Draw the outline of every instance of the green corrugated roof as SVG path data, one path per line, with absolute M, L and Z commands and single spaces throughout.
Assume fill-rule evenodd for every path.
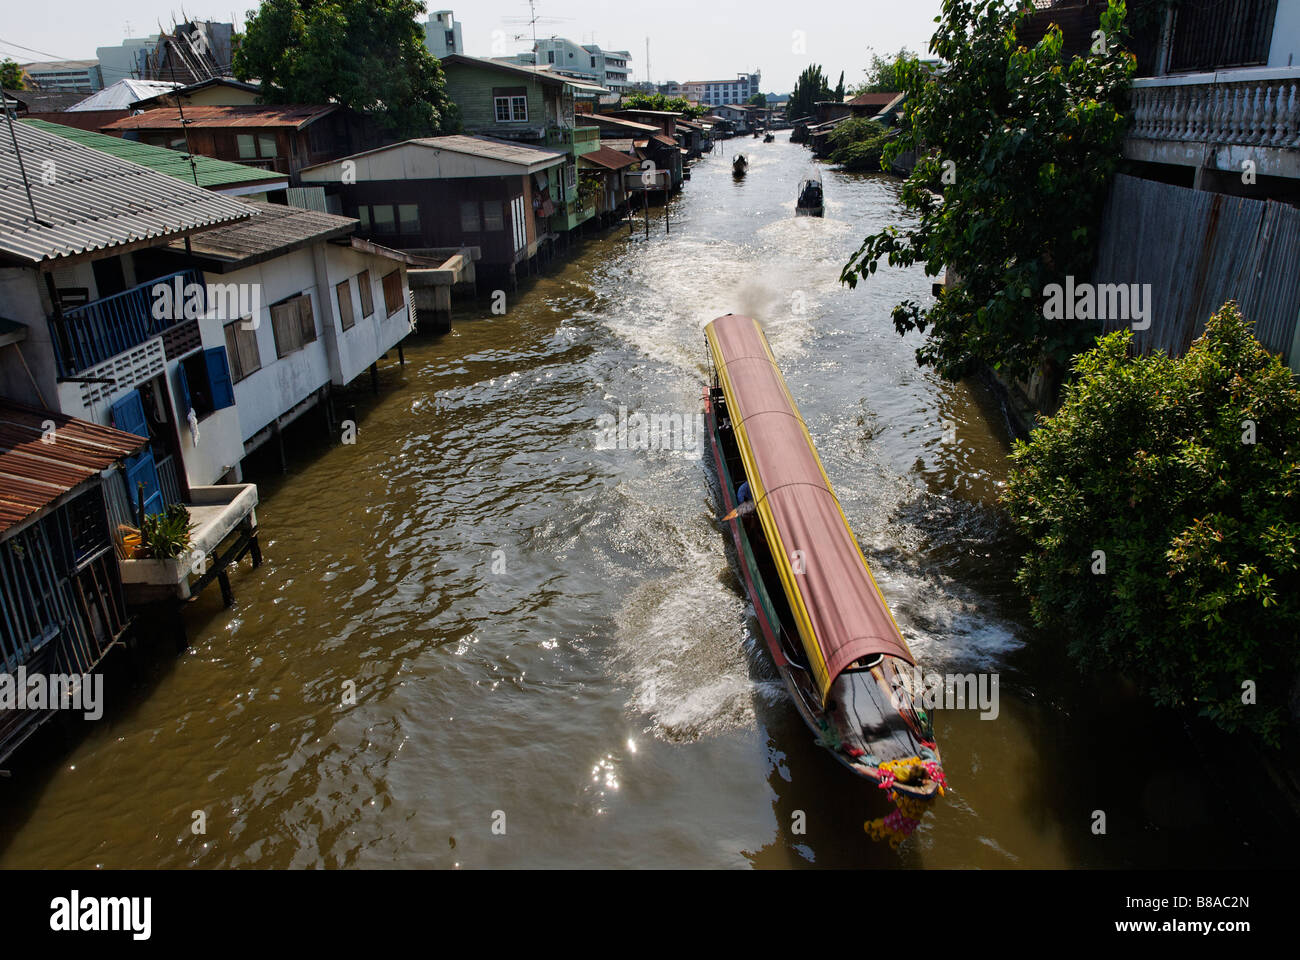
M 195 184 L 195 172 L 191 168 L 188 155 L 171 149 L 54 123 L 39 119 L 22 119 L 22 123 L 173 177 L 188 184 Z M 287 180 L 285 175 L 240 164 L 195 154 L 198 186 L 209 189 L 244 185 L 248 186 Z

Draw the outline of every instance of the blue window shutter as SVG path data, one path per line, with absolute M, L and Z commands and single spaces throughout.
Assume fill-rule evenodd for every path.
M 180 405 L 179 413 L 181 421 L 185 419 L 192 406 L 192 402 L 188 386 L 188 381 L 183 363 L 176 366 L 175 384 L 177 389 L 177 399 Z
M 114 426 L 119 430 L 139 436 L 148 437 L 149 433 L 140 395 L 138 390 L 133 390 L 113 404 L 111 409 Z
M 232 380 L 224 346 L 204 350 L 213 401 L 214 409 L 221 409 L 235 405 Z
M 138 484 L 144 483 L 144 506 L 146 515 L 154 515 L 164 512 L 164 504 L 153 455 L 151 451 L 127 459 L 125 466 L 125 476 L 132 513 L 134 514 L 138 506 Z

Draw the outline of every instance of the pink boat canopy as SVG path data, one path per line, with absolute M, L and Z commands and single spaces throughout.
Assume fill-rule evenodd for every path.
M 706 333 L 759 517 L 824 704 L 836 676 L 856 662 L 883 654 L 915 662 L 868 567 L 826 475 L 809 434 L 779 370 L 760 325 L 751 318 L 731 314 L 708 323 Z

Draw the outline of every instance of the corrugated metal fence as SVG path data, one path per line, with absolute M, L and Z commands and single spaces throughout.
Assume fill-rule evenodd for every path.
M 1292 355 L 1300 319 L 1300 210 L 1280 203 L 1223 195 L 1119 175 L 1114 180 L 1104 216 L 1099 258 L 1093 276 L 1094 283 L 1151 284 L 1151 327 L 1134 333 L 1134 346 L 1145 354 L 1159 349 L 1180 356 L 1204 329 L 1205 321 L 1229 299 L 1236 300 L 1246 318 L 1254 321 L 1254 333 L 1263 345 L 1297 370 L 1300 358 Z M 1111 319 L 1102 324 L 1108 332 L 1129 325 L 1125 321 Z

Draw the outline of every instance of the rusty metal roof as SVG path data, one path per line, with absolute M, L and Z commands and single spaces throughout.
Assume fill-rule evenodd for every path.
M 298 129 L 338 109 L 337 104 L 309 105 L 298 104 L 282 105 L 190 105 L 181 110 L 175 107 L 161 107 L 119 120 L 104 127 L 104 131 L 120 135 L 123 131 L 146 129 L 178 129 L 182 127 L 181 116 L 183 111 L 185 126 L 192 128 L 224 128 L 233 127 L 274 128 L 287 127 Z
M 0 535 L 97 476 L 103 470 L 147 444 L 148 439 L 51 411 L 36 408 L 0 397 Z M 48 443 L 43 438 L 51 424 L 53 441 Z
M 174 178 L 54 134 L 20 123 L 13 125 L 13 136 L 18 142 L 26 175 L 25 186 L 10 136 L 0 136 L 0 258 L 35 264 L 144 241 L 182 236 L 193 231 L 251 216 L 254 211 L 237 200 L 186 184 Z
M 610 170 L 618 170 L 637 162 L 636 158 L 607 146 L 602 145 L 599 149 L 579 156 L 579 160 L 593 163 Z

